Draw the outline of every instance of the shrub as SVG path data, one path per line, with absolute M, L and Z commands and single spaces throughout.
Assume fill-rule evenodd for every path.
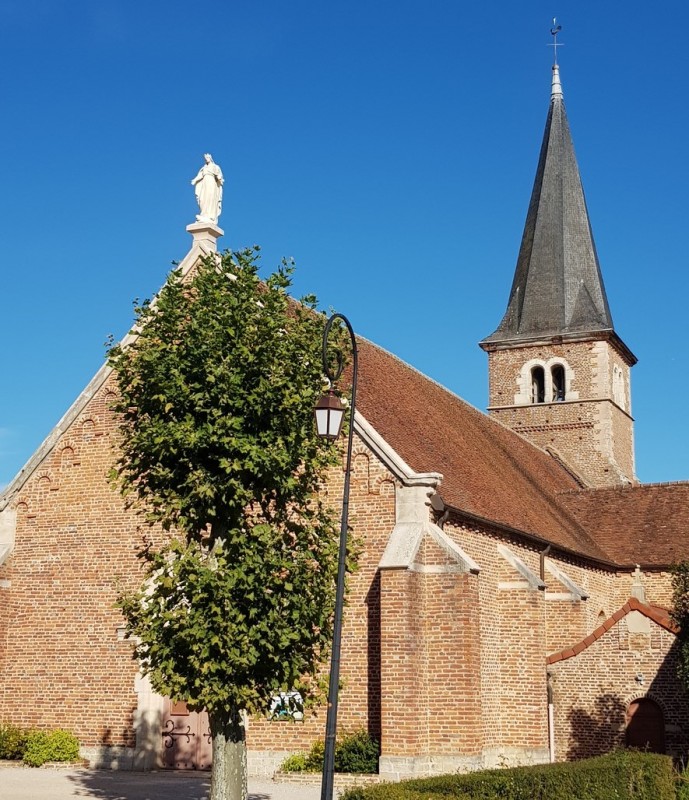
M 425 792 L 421 793 L 412 790 L 408 788 L 403 784 L 382 783 L 371 787 L 355 787 L 348 790 L 340 796 L 340 800 L 447 800 L 448 795 Z M 455 795 L 463 800 L 470 797 L 469 795 Z
M 679 771 L 676 777 L 676 800 L 689 800 L 689 772 L 686 768 Z
M 299 753 L 288 756 L 282 763 L 280 767 L 281 771 L 286 772 L 318 772 L 322 770 L 324 759 L 324 743 L 318 740 L 312 744 L 308 753 Z
M 341 800 L 447 800 L 452 797 L 467 800 L 597 800 L 675 800 L 675 784 L 670 757 L 652 754 L 627 751 L 620 752 L 576 762 L 479 772 L 462 775 L 450 775 L 407 781 L 398 784 L 354 789 L 344 793 Z
M 8 723 L 0 724 L 0 760 L 18 760 L 22 758 L 26 745 L 27 731 L 19 726 Z
M 343 736 L 341 740 L 337 742 L 335 750 L 335 771 L 353 773 L 376 773 L 378 768 L 379 744 L 363 729 Z M 281 764 L 281 770 L 285 772 L 320 772 L 323 768 L 325 747 L 323 740 L 317 740 L 312 745 L 308 753 L 291 755 Z
M 299 753 L 288 756 L 282 763 L 280 769 L 284 772 L 302 772 L 307 771 L 306 755 L 302 753 Z
M 377 741 L 371 737 L 367 731 L 362 729 L 344 736 L 336 746 L 335 755 L 335 771 L 349 773 L 377 773 L 378 769 L 379 745 Z
M 322 771 L 324 762 L 325 748 L 324 740 L 316 740 L 312 745 L 309 752 L 306 756 L 306 770 L 315 772 Z
M 50 760 L 47 754 L 49 749 L 48 736 L 48 732 L 40 730 L 31 730 L 28 734 L 23 760 L 27 765 L 37 767 Z
M 59 729 L 52 731 L 33 730 L 28 733 L 23 759 L 24 763 L 30 766 L 38 767 L 49 761 L 76 761 L 79 756 L 79 742 L 73 734 L 67 731 Z

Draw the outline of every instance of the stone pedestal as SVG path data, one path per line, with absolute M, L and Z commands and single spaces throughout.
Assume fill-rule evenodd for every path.
M 206 253 L 217 252 L 217 239 L 225 233 L 218 225 L 211 222 L 196 222 L 187 226 L 186 229 L 193 237 L 193 245 L 197 245 Z

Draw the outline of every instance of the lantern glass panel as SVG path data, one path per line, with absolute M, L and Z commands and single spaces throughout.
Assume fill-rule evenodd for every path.
M 344 415 L 344 409 L 330 409 L 329 420 L 329 429 L 328 436 L 331 438 L 336 438 L 339 436 Z
M 329 425 L 330 409 L 326 408 L 315 408 L 315 414 L 318 436 L 325 437 L 329 436 Z

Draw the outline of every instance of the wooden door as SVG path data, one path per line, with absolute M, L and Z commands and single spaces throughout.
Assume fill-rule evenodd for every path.
M 162 733 L 164 746 L 163 753 L 164 768 L 173 769 L 206 770 L 211 768 L 212 754 L 211 735 L 207 712 L 190 712 L 185 702 L 173 702 L 166 698 L 164 711 Z
M 656 753 L 665 753 L 665 726 L 663 712 L 656 702 L 648 698 L 642 698 L 631 703 L 627 711 L 626 746 Z

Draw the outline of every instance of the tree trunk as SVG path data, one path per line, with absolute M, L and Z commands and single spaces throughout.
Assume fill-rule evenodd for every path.
M 210 713 L 209 717 L 212 740 L 212 762 L 210 800 L 247 800 L 247 769 L 245 729 L 241 711 L 237 709 L 230 709 L 226 713 L 218 712 Z

